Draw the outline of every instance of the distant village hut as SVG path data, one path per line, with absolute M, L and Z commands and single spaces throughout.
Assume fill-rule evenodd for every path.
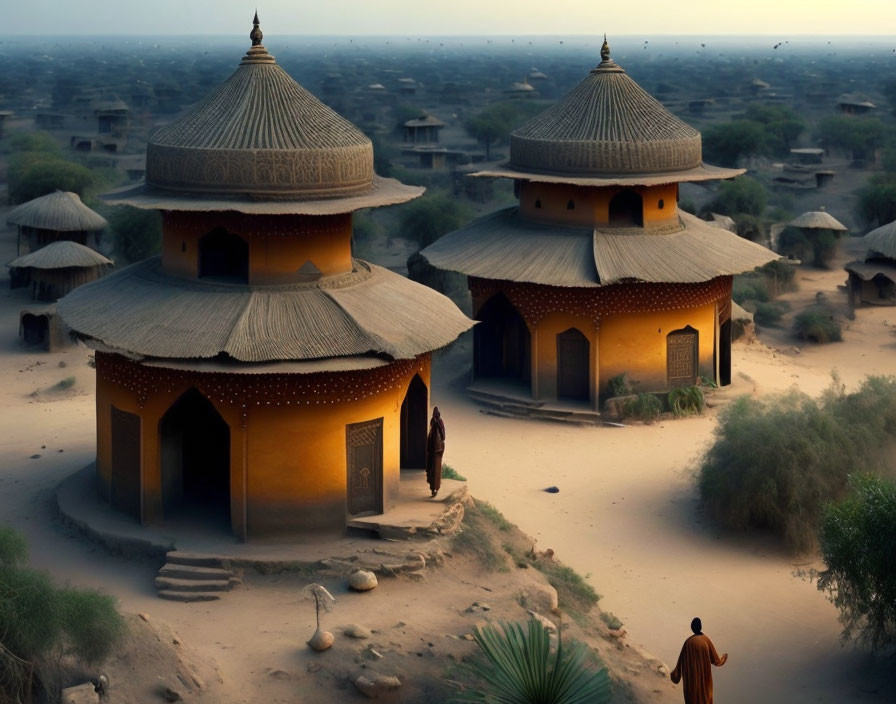
M 106 202 L 162 211 L 162 253 L 80 287 L 58 302 L 59 312 L 78 337 L 96 350 L 97 476 L 100 492 L 114 507 L 146 525 L 186 514 L 238 537 L 342 535 L 358 517 L 389 512 L 398 501 L 400 470 L 425 467 L 432 352 L 449 344 L 473 325 L 448 298 L 399 274 L 352 257 L 352 215 L 355 210 L 408 202 L 424 191 L 374 174 L 372 142 L 357 128 L 296 83 L 264 48 L 257 15 L 250 36 L 252 45 L 231 77 L 179 118 L 155 132 L 147 143 L 145 182 L 104 196 Z
M 126 133 L 129 123 L 130 109 L 126 103 L 119 98 L 99 101 L 94 104 L 94 114 L 97 120 L 97 132 L 101 135 L 122 136 Z
M 419 117 L 406 121 L 403 126 L 405 131 L 403 135 L 405 144 L 422 144 L 427 145 L 438 144 L 440 140 L 440 132 L 445 127 L 445 123 L 436 117 L 427 113 L 423 113 Z
M 814 266 L 824 267 L 828 265 L 836 250 L 838 239 L 849 229 L 827 212 L 823 206 L 818 210 L 807 212 L 790 221 L 779 237 L 779 252 L 798 259 L 811 261 Z
M 95 280 L 106 274 L 114 263 L 100 253 L 83 245 L 67 240 L 59 240 L 28 254 L 16 258 L 7 265 L 10 269 L 11 287 L 30 286 L 33 299 L 43 301 L 54 301 L 66 295 L 77 287 Z
M 880 305 L 896 305 L 896 220 L 872 231 L 864 236 L 863 241 L 866 247 L 866 255 L 864 261 L 852 261 L 844 267 L 848 273 L 849 306 L 856 307 L 863 304 Z
M 513 179 L 519 204 L 482 217 L 422 250 L 422 255 L 435 267 L 467 274 L 475 316 L 472 396 L 485 403 L 496 403 L 507 409 L 524 405 L 535 414 L 545 414 L 544 404 L 569 404 L 593 415 L 615 378 L 625 374 L 638 391 L 661 391 L 697 383 L 702 378 L 724 385 L 731 381 L 731 293 L 733 276 L 779 258 L 772 251 L 678 209 L 678 184 L 735 177 L 744 171 L 704 165 L 699 132 L 682 122 L 642 89 L 611 59 L 609 46 L 604 42 L 600 64 L 566 97 L 510 134 L 510 161 L 474 176 Z
M 529 98 L 537 96 L 537 91 L 535 87 L 529 83 L 528 79 L 524 78 L 521 82 L 513 82 L 508 88 L 504 90 L 505 94 L 512 98 Z
M 17 254 L 22 255 L 30 253 L 56 241 L 69 240 L 94 249 L 98 248 L 101 233 L 108 225 L 106 219 L 85 205 L 76 193 L 58 191 L 34 199 L 16 207 L 7 214 L 7 224 L 16 226 L 18 231 Z
M 406 95 L 415 95 L 418 87 L 417 82 L 413 78 L 407 77 L 398 78 L 399 90 L 400 93 Z
M 58 314 L 55 304 L 34 306 L 21 310 L 19 318 L 19 336 L 23 344 L 30 348 L 50 352 L 56 352 L 72 346 L 77 343 L 71 338 L 71 332 Z
M 847 93 L 839 96 L 837 100 L 837 108 L 842 114 L 849 115 L 865 115 L 877 109 L 876 104 L 871 101 L 867 96 L 855 93 Z

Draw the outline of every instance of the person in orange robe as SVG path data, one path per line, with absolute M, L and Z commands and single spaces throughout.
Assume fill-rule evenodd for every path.
M 722 667 L 727 661 L 727 652 L 720 657 L 710 639 L 702 633 L 702 619 L 694 618 L 691 623 L 691 628 L 694 634 L 687 639 L 683 645 L 677 664 L 670 676 L 673 683 L 678 684 L 683 678 L 684 699 L 686 704 L 713 704 L 713 686 L 711 665 Z
M 440 487 L 442 464 L 442 458 L 445 446 L 445 427 L 437 407 L 434 408 L 427 440 L 426 467 L 426 475 L 431 491 L 431 496 L 435 498 Z

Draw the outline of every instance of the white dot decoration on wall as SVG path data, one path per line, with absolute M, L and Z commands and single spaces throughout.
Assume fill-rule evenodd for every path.
M 135 394 L 138 406 L 142 409 L 150 398 L 161 392 L 179 395 L 193 386 L 208 398 L 239 409 L 244 428 L 249 409 L 254 406 L 289 405 L 302 406 L 336 404 L 355 402 L 406 387 L 415 373 L 423 373 L 425 365 L 424 356 L 409 360 L 398 360 L 386 365 L 370 369 L 302 374 L 273 373 L 243 374 L 182 370 L 144 365 L 116 354 L 96 352 L 97 376 Z

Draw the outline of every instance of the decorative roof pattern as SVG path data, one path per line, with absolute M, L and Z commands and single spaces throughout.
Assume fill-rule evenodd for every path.
M 209 359 L 224 355 L 242 362 L 294 361 L 377 354 L 392 359 L 408 359 L 447 345 L 473 325 L 450 300 L 433 290 L 379 267 L 357 260 L 351 274 L 329 277 L 310 283 L 281 286 L 252 286 L 177 278 L 164 273 L 158 256 L 128 267 L 73 291 L 57 303 L 64 321 L 83 338 L 111 350 L 144 357 L 167 359 Z
M 53 193 L 34 199 L 16 207 L 7 214 L 7 224 L 60 232 L 99 231 L 108 226 L 106 219 L 85 205 L 76 193 L 57 190 Z
M 64 268 L 87 268 L 113 265 L 112 261 L 95 250 L 75 242 L 67 240 L 59 240 L 28 254 L 19 257 L 10 262 L 7 266 L 13 268 L 57 269 Z
M 510 207 L 476 220 L 464 228 L 448 234 L 420 252 L 433 266 L 476 277 L 568 287 L 593 287 L 629 281 L 656 283 L 693 283 L 746 272 L 780 257 L 765 248 L 683 212 L 679 213 L 681 227 L 677 231 L 661 234 L 647 231 L 579 228 L 537 224 L 521 218 L 517 207 Z

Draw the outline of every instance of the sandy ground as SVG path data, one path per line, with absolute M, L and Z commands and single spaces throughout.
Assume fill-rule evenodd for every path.
M 808 560 L 794 560 L 762 541 L 722 535 L 699 516 L 692 470 L 714 429 L 714 416 L 620 429 L 572 427 L 484 416 L 462 393 L 462 384 L 449 383 L 462 349 L 440 361 L 442 384 L 433 391 L 448 426 L 447 461 L 468 477 L 473 494 L 497 505 L 507 517 L 588 577 L 604 598 L 600 604 L 623 620 L 632 639 L 665 661 L 674 662 L 691 617 L 699 614 L 719 649 L 730 654 L 729 664 L 715 674 L 720 702 L 888 702 L 894 697 L 863 654 L 840 646 L 837 613 L 812 584 L 792 574 Z M 307 672 L 303 647 L 311 621 L 298 599 L 298 580 L 285 577 L 252 580 L 221 602 L 190 606 L 158 600 L 151 584 L 157 565 L 120 559 L 65 531 L 50 517 L 52 489 L 66 475 L 91 461 L 94 451 L 93 371 L 88 367 L 86 349 L 51 355 L 27 352 L 17 342 L 17 311 L 29 302 L 25 291 L 0 288 L 0 405 L 3 423 L 0 444 L 0 516 L 26 532 L 34 564 L 73 584 L 102 588 L 120 598 L 122 607 L 168 623 L 202 654 L 215 660 L 229 682 L 230 701 L 257 701 L 257 688 L 266 686 L 266 701 L 295 701 Z M 795 385 L 812 394 L 823 390 L 834 367 L 851 387 L 868 373 L 896 373 L 895 339 L 887 320 L 896 321 L 896 309 L 861 309 L 842 343 L 794 352 L 786 331 L 769 331 L 762 336 L 783 353 L 760 344 L 735 347 L 735 390 L 745 393 L 762 393 Z M 410 583 L 398 583 L 367 602 L 346 600 L 332 627 L 357 620 L 382 631 L 395 627 L 405 609 L 424 605 L 430 594 Z M 846 274 L 809 271 L 802 275 L 804 290 L 790 296 L 796 301 L 811 299 L 817 289 L 834 298 Z M 433 633 L 445 640 L 444 624 L 435 616 L 412 626 L 407 638 L 420 640 L 428 654 Z M 475 601 L 495 577 L 484 577 L 458 596 L 458 603 Z M 78 381 L 67 393 L 45 391 L 73 374 Z M 11 233 L 0 234 L 0 249 L 5 261 L 12 258 Z M 540 490 L 553 483 L 561 488 L 554 496 Z M 284 670 L 290 677 L 270 676 L 272 670 Z

